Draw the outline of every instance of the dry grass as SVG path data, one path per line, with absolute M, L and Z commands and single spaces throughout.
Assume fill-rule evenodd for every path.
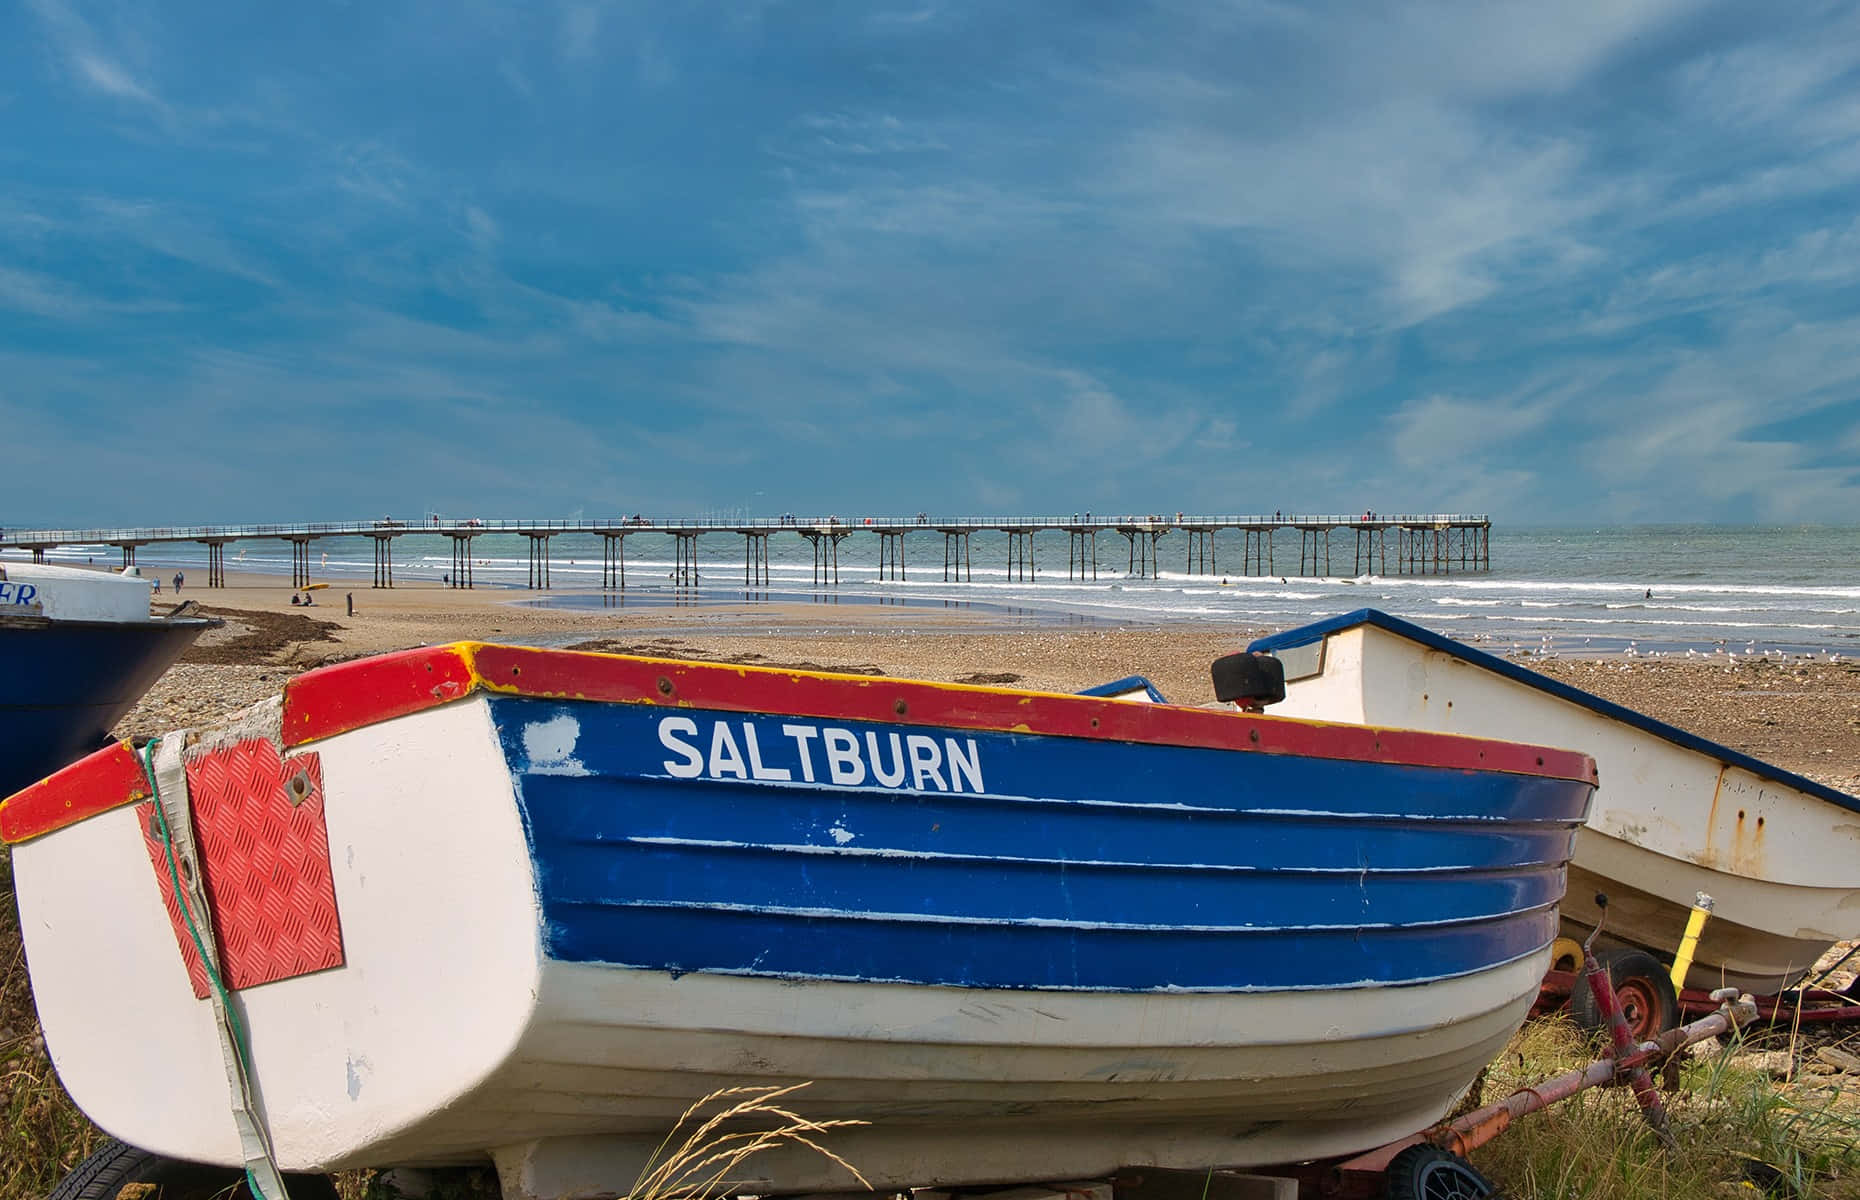
M 750 1158 L 784 1146 L 801 1146 L 831 1161 L 869 1191 L 870 1186 L 858 1170 L 815 1138 L 836 1129 L 868 1124 L 857 1120 L 812 1121 L 785 1107 L 784 1100 L 807 1084 L 797 1084 L 784 1087 L 731 1087 L 715 1091 L 687 1109 L 626 1196 L 631 1200 L 696 1200 L 721 1194 L 728 1182 L 740 1177 L 739 1169 Z

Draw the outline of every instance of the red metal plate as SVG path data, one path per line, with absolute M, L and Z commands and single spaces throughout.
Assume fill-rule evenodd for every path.
M 274 742 L 257 738 L 188 757 L 189 798 L 224 980 L 234 991 L 342 965 L 344 958 L 329 855 L 319 756 L 307 752 L 283 761 Z M 167 856 L 151 801 L 138 806 L 146 846 L 197 997 L 207 995 L 205 972 L 174 893 Z

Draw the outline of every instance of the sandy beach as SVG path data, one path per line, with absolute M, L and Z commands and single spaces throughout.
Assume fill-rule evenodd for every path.
M 730 603 L 579 609 L 525 607 L 538 593 L 505 588 L 454 589 L 422 580 L 387 589 L 339 584 L 315 591 L 312 607 L 292 606 L 289 579 L 229 572 L 223 589 L 189 588 L 181 594 L 227 622 L 201 640 L 118 728 L 122 737 L 199 724 L 276 692 L 293 673 L 321 663 L 451 640 L 480 639 L 573 646 L 632 653 L 1070 691 L 1134 674 L 1146 675 L 1173 701 L 1194 704 L 1212 699 L 1207 664 L 1269 630 L 1230 625 L 1084 625 L 1031 621 L 1014 627 L 980 611 L 847 603 Z M 1832 786 L 1860 792 L 1860 664 L 1718 656 L 1522 660 L 1549 675 Z M 156 601 L 164 609 L 178 600 L 168 591 Z

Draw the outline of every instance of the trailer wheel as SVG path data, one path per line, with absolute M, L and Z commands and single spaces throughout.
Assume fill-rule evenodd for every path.
M 114 1200 L 131 1184 L 153 1184 L 159 1188 L 158 1200 L 252 1200 L 241 1170 L 186 1162 L 162 1157 L 114 1139 L 106 1139 L 98 1150 L 77 1166 L 48 1194 L 46 1200 Z M 290 1174 L 284 1180 L 292 1200 L 338 1200 L 334 1185 L 326 1175 Z
M 1631 1035 L 1636 1042 L 1649 1040 L 1678 1025 L 1680 1016 L 1677 998 L 1667 970 L 1650 954 L 1637 949 L 1614 948 L 1597 951 L 1598 962 L 1607 973 L 1627 1020 Z M 1570 1015 L 1581 1027 L 1607 1033 L 1607 1029 L 1585 977 L 1579 973 L 1570 998 Z
M 1395 1156 L 1384 1172 L 1386 1200 L 1493 1200 L 1498 1195 L 1496 1187 L 1464 1159 L 1438 1147 L 1423 1143 L 1407 1148 Z

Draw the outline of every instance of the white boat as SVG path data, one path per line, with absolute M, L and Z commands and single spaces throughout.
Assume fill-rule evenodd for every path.
M 203 631 L 219 621 L 182 615 L 151 615 L 151 583 L 130 571 L 123 574 L 65 566 L 8 561 L 0 564 L 0 795 L 9 794 L 105 744 L 111 729 Z
M 1256 640 L 1249 649 L 1274 654 L 1285 666 L 1287 696 L 1272 712 L 1315 719 L 1389 725 L 1498 738 L 1523 738 L 1587 751 L 1598 764 L 1600 786 L 1574 855 L 1563 915 L 1573 934 L 1590 929 L 1602 915 L 1593 897 L 1607 895 L 1604 937 L 1641 948 L 1670 964 L 1699 892 L 1714 902 L 1685 985 L 1696 990 L 1729 986 L 1764 996 L 1797 984 L 1833 942 L 1860 937 L 1860 800 L 1377 610 L 1364 609 Z
M 159 1155 L 225 1165 L 241 1161 L 211 984 L 173 898 L 200 871 L 225 987 L 250 1039 L 250 1088 L 284 1170 L 495 1162 L 507 1197 L 551 1198 L 621 1193 L 688 1104 L 723 1085 L 811 1084 L 788 1102 L 811 1118 L 870 1121 L 832 1134 L 831 1147 L 878 1188 L 1087 1177 L 1128 1165 L 1253 1165 L 1349 1154 L 1413 1133 L 1440 1118 L 1525 1018 L 1549 960 L 1567 856 L 1594 782 L 1586 756 L 1529 746 L 1106 698 L 461 643 L 320 668 L 227 725 L 161 740 L 144 762 L 126 745 L 98 753 L 0 805 L 0 834 L 11 842 L 32 981 L 50 1051 L 68 1092 L 105 1131 Z M 752 1160 L 734 1188 L 765 1193 L 853 1187 L 842 1167 L 798 1150 Z

